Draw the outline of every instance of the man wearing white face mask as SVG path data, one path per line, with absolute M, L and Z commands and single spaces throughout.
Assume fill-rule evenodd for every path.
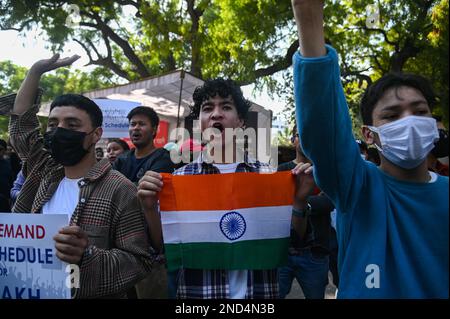
M 361 158 L 358 146 L 354 141 L 351 122 L 340 78 L 337 54 L 333 48 L 324 44 L 323 11 L 324 1 L 314 0 L 292 0 L 300 41 L 300 52 L 294 55 L 294 78 L 297 120 L 304 153 L 314 164 L 314 173 L 317 184 L 333 201 L 337 209 L 337 224 L 339 248 L 338 266 L 340 279 L 338 298 L 448 298 L 449 280 L 448 226 L 449 190 L 449 179 L 428 171 L 426 158 L 439 137 L 435 121 L 431 116 L 431 108 L 435 102 L 435 97 L 430 86 L 426 80 L 418 76 L 402 74 L 391 74 L 383 77 L 368 88 L 361 103 L 361 109 L 364 126 L 362 132 L 368 144 L 374 144 L 381 156 L 381 163 L 379 167 Z

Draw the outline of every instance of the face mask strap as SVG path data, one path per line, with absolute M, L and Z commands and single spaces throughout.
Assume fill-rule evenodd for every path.
M 97 143 L 92 143 L 91 146 L 90 144 L 86 150 L 87 153 L 90 151 L 91 147 L 95 145 Z M 87 132 L 85 138 L 89 135 L 93 133 L 98 127 L 95 128 L 91 131 L 88 133 Z M 84 147 L 83 148 L 84 150 Z
M 373 135 L 375 133 L 379 135 L 379 130 L 378 128 L 374 126 L 366 125 L 366 126 Z M 382 148 L 376 144 L 375 139 L 374 140 L 373 144 L 374 144 L 378 151 L 382 152 Z M 381 139 L 380 140 L 381 142 Z

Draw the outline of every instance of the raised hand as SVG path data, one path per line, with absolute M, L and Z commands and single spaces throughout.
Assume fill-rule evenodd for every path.
M 314 189 L 315 185 L 313 174 L 313 166 L 309 163 L 300 163 L 292 170 L 292 174 L 296 176 L 296 180 L 295 197 L 294 202 L 299 202 L 306 203 L 307 199 L 311 194 Z
M 301 54 L 306 57 L 316 57 L 326 55 L 323 25 L 323 16 L 324 0 L 291 0 L 294 15 L 297 26 L 299 37 L 299 46 Z
M 32 66 L 30 71 L 42 74 L 55 69 L 62 67 L 68 66 L 80 58 L 81 57 L 77 55 L 73 55 L 73 56 L 60 59 L 60 55 L 59 54 L 55 54 L 54 56 L 49 59 L 43 59 L 36 62 Z
M 19 90 L 15 101 L 13 109 L 13 113 L 18 114 L 22 114 L 28 110 L 34 103 L 36 99 L 38 88 L 39 82 L 42 75 L 46 72 L 62 67 L 70 65 L 75 61 L 81 57 L 76 55 L 67 58 L 59 59 L 59 54 L 55 54 L 52 58 L 40 60 L 34 63 L 30 69 Z

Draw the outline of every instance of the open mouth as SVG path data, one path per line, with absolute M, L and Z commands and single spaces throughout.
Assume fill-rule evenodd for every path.
M 217 129 L 222 133 L 224 130 L 224 126 L 220 123 L 214 123 L 212 126 L 212 127 Z
M 133 133 L 131 136 L 131 139 L 136 140 L 141 138 L 141 134 L 137 133 Z

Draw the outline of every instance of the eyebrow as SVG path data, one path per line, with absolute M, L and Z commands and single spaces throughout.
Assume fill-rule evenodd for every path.
M 220 102 L 219 105 L 231 104 L 234 102 L 231 100 L 224 100 Z M 214 103 L 210 101 L 205 101 L 201 106 L 201 107 L 206 106 L 213 105 Z
M 394 111 L 401 107 L 401 104 L 396 104 L 392 105 L 386 106 L 381 110 L 381 112 L 388 111 Z M 413 106 L 417 106 L 421 104 L 427 104 L 429 103 L 425 100 L 421 99 L 420 100 L 416 100 L 409 103 L 409 104 Z
M 63 122 L 75 121 L 75 122 L 79 123 L 83 122 L 81 120 L 75 117 L 67 117 L 62 119 Z M 49 117 L 48 122 L 58 121 L 60 120 L 56 117 Z
M 136 124 L 134 123 L 142 124 L 142 123 L 146 124 L 147 122 L 144 120 L 130 120 L 129 124 Z

